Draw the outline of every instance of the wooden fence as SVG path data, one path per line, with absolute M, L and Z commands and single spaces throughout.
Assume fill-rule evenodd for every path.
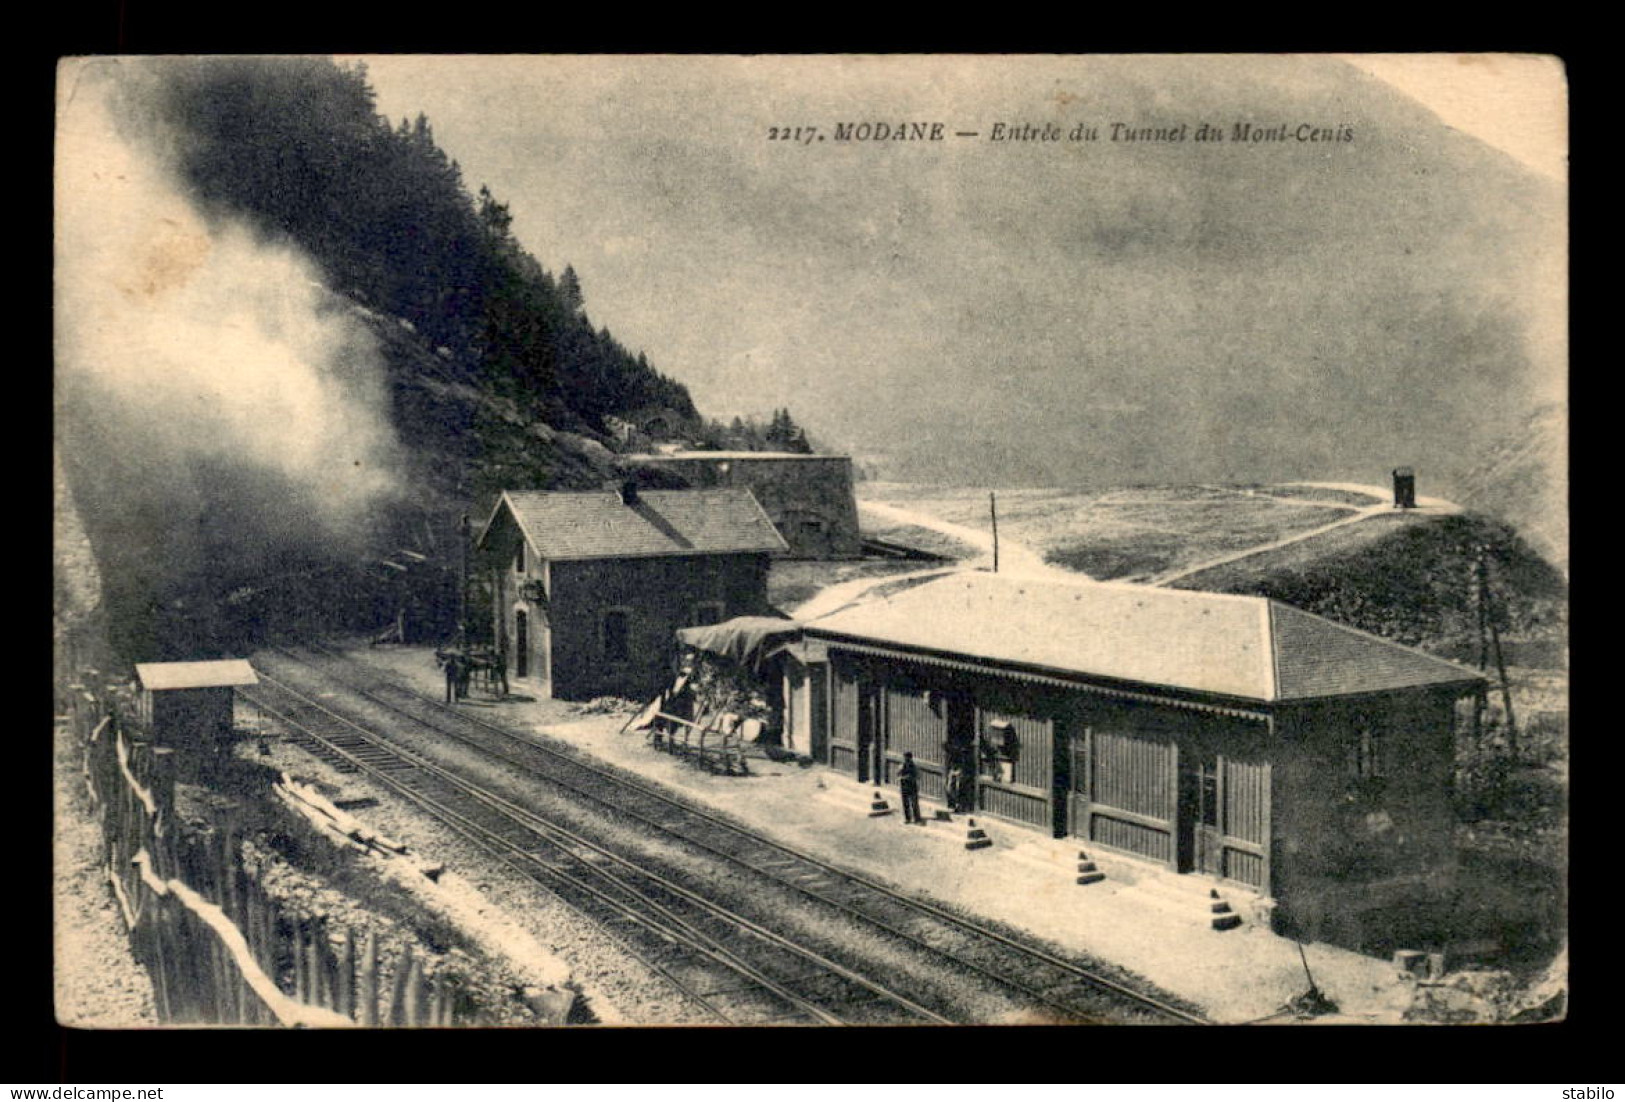
M 339 924 L 300 915 L 268 893 L 259 875 L 243 867 L 238 839 L 229 831 L 181 833 L 174 819 L 173 786 L 165 751 L 133 737 L 115 715 L 76 721 L 86 742 L 85 781 L 102 820 L 108 876 L 130 934 L 134 954 L 151 974 L 158 1013 L 165 1023 L 195 1025 L 329 1027 L 493 1025 L 495 1020 L 458 976 L 428 974 L 425 957 L 410 944 L 382 946 L 372 929 L 360 934 Z M 87 693 L 79 717 L 99 710 L 97 701 Z

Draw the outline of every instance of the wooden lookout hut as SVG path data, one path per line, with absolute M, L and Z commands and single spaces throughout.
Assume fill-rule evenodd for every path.
M 245 659 L 136 664 L 136 670 L 140 688 L 139 717 L 156 746 L 180 751 L 204 760 L 220 755 L 229 747 L 233 726 L 235 688 L 259 684 L 256 673 Z

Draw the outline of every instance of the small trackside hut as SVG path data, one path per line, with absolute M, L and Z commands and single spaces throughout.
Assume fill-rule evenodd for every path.
M 135 668 L 140 689 L 137 719 L 147 735 L 161 752 L 179 751 L 188 777 L 196 769 L 207 768 L 231 751 L 234 724 L 235 688 L 258 685 L 258 676 L 245 659 L 147 663 L 138 663 Z
M 770 612 L 765 591 L 771 555 L 784 549 L 783 541 L 748 489 L 642 491 L 626 482 L 615 490 L 595 492 L 503 492 L 476 543 L 476 553 L 491 582 L 495 639 L 514 687 L 561 699 L 579 700 L 606 695 L 647 700 L 669 680 L 673 633 L 679 628 Z
M 1476 672 L 1265 598 L 1192 592 L 1124 584 L 1034 580 L 965 572 L 805 623 L 801 641 L 785 650 L 786 742 L 870 785 L 892 786 L 905 752 L 914 754 L 922 796 L 951 807 L 1256 891 L 1282 925 L 1319 937 L 1333 934 L 1351 892 L 1370 900 L 1447 880 L 1453 864 L 1452 768 L 1457 730 L 1477 715 L 1486 683 Z

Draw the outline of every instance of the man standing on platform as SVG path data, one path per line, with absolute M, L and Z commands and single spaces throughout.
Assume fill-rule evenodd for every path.
M 898 780 L 906 823 L 925 825 L 920 810 L 918 780 L 918 771 L 911 752 L 905 752 L 904 759 L 898 773 Z

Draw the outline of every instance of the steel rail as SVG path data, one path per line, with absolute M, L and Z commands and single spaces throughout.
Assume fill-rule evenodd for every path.
M 546 840 L 562 852 L 637 900 L 640 905 L 653 907 L 673 925 L 651 923 L 622 904 L 618 905 L 659 935 L 670 938 L 674 925 L 687 933 L 686 943 L 797 1009 L 828 1024 L 848 1024 L 764 974 L 709 935 L 621 877 L 592 865 L 571 848 L 588 850 L 652 882 L 662 891 L 685 901 L 710 916 L 813 964 L 825 975 L 834 975 L 924 1020 L 940 1024 L 952 1024 L 950 1020 L 877 983 L 598 844 L 547 820 L 438 764 L 393 744 L 390 740 L 337 713 L 267 673 L 265 679 L 303 704 L 352 729 L 372 748 L 381 749 Z M 575 877 L 493 832 L 496 841 L 585 890 L 592 890 Z M 398 789 L 405 786 L 381 769 L 371 769 Z M 360 756 L 350 755 L 351 759 L 364 766 Z M 321 737 L 305 728 L 310 737 Z
M 531 766 L 463 734 L 434 724 L 377 695 L 374 688 L 402 694 L 420 706 L 429 705 L 435 713 L 488 730 L 529 753 L 540 754 L 717 827 L 756 846 L 774 850 L 836 878 L 853 883 L 894 903 L 1061 972 L 1067 978 L 1184 1024 L 1212 1025 L 1211 1020 L 1143 993 L 1036 946 L 1025 943 L 926 900 L 909 895 L 865 875 L 833 864 L 811 853 L 743 827 L 718 814 L 678 798 L 639 779 L 583 760 L 577 753 L 560 750 L 448 706 L 353 659 L 318 644 L 306 644 L 349 668 L 366 670 L 368 686 L 361 685 L 284 648 L 279 648 L 287 657 L 381 705 L 513 765 L 527 769 Z M 973 971 L 1055 1009 L 1076 1015 L 1078 1008 L 1041 989 L 1030 987 L 1006 974 L 933 945 L 874 916 L 702 840 L 676 831 L 669 824 L 612 802 L 554 775 L 541 774 L 545 780 L 722 858 Z
M 515 847 L 494 833 L 438 806 L 430 799 L 384 773 L 361 762 L 348 752 L 275 707 L 257 698 L 252 691 L 240 690 L 240 696 L 263 713 L 274 717 L 304 740 L 313 742 L 324 758 L 347 763 L 351 772 L 360 772 L 430 813 L 435 818 L 564 903 L 592 920 L 597 920 L 584 907 L 565 898 L 556 887 L 543 882 L 532 867 L 539 862 L 534 855 L 518 849 L 519 862 L 505 850 Z M 661 977 L 719 1021 L 737 1025 L 723 1010 L 710 1004 L 701 993 L 695 992 L 670 970 L 648 958 L 618 934 L 605 930 L 605 935 L 620 945 L 630 957 Z M 642 915 L 628 912 L 623 915 L 653 930 L 652 924 L 642 922 Z M 577 885 L 597 899 L 601 897 L 589 885 Z M 624 912 L 620 904 L 605 897 L 599 900 Z

